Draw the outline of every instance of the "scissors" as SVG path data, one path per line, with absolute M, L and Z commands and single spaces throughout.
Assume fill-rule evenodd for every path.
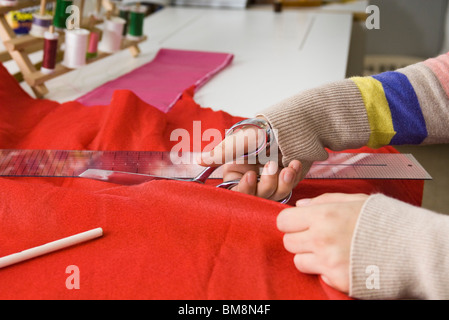
M 97 169 L 88 169 L 79 175 L 79 177 L 105 181 L 128 185 L 132 185 L 154 180 L 173 180 L 200 183 L 204 184 L 215 170 L 221 166 L 211 166 L 206 168 L 193 178 L 180 178 L 159 176 L 137 173 Z M 258 156 L 262 151 L 267 150 L 270 146 L 276 142 L 273 131 L 268 123 L 261 119 L 254 118 L 241 121 L 235 124 L 226 132 L 226 136 L 229 136 L 245 127 L 252 126 L 260 130 L 264 135 L 261 143 L 255 150 L 245 153 L 240 157 L 247 159 Z M 239 184 L 240 179 L 235 179 L 237 180 L 226 181 L 219 184 L 215 187 L 229 189 L 231 189 Z M 282 203 L 286 203 L 291 199 L 292 191 L 284 199 L 278 200 Z

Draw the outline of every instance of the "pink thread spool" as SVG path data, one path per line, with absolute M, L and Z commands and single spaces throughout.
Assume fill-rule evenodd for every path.
M 89 39 L 88 49 L 86 54 L 86 58 L 89 59 L 95 58 L 97 55 L 97 51 L 99 39 L 99 33 L 97 32 L 91 32 Z
M 58 46 L 58 42 L 59 34 L 56 32 L 52 32 L 53 27 L 51 30 L 44 33 L 44 47 L 43 51 L 44 51 L 42 66 L 40 71 L 45 74 L 49 74 L 54 72 L 56 63 L 57 52 Z

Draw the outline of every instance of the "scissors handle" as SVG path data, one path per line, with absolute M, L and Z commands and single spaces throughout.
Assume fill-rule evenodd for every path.
M 259 145 L 254 151 L 250 151 L 240 157 L 246 158 L 252 156 L 257 156 L 263 151 L 269 148 L 271 144 L 275 139 L 273 131 L 269 123 L 265 120 L 258 118 L 252 118 L 250 119 L 246 119 L 239 122 L 235 124 L 226 132 L 226 136 L 230 136 L 237 131 L 245 127 L 252 126 L 262 131 L 264 134 L 262 141 Z
M 274 134 L 268 122 L 264 120 L 256 118 L 252 118 L 241 121 L 235 124 L 226 132 L 226 136 L 230 135 L 246 126 L 253 126 L 259 129 L 262 129 L 264 133 L 263 141 L 255 150 L 247 153 L 241 157 L 247 158 L 251 156 L 257 156 L 261 152 L 269 147 L 275 140 Z M 205 183 L 205 182 L 209 177 L 218 167 L 208 167 L 195 177 L 192 181 L 201 183 Z M 239 184 L 240 180 L 234 180 L 230 181 L 226 181 L 216 186 L 222 188 L 231 189 Z M 292 191 L 283 199 L 278 201 L 282 203 L 286 203 L 291 199 Z
M 246 158 L 251 156 L 255 156 L 268 147 L 273 140 L 272 131 L 270 126 L 267 121 L 261 119 L 255 118 L 250 119 L 246 119 L 236 123 L 226 132 L 226 137 L 231 135 L 238 130 L 246 126 L 253 126 L 259 129 L 262 129 L 265 135 L 261 144 L 255 150 L 242 155 L 242 157 Z M 208 167 L 198 174 L 192 181 L 200 183 L 205 183 L 209 177 L 219 166 L 215 167 Z

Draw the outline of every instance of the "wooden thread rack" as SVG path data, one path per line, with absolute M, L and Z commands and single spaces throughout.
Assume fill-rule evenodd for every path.
M 10 11 L 19 10 L 25 8 L 37 6 L 41 6 L 41 12 L 47 3 L 55 2 L 57 0 L 21 0 L 14 6 L 0 6 L 0 39 L 3 41 L 6 51 L 0 53 L 0 62 L 14 60 L 19 68 L 20 74 L 13 75 L 20 81 L 23 80 L 29 85 L 37 98 L 43 98 L 49 91 L 44 82 L 74 70 L 66 67 L 61 64 L 63 54 L 59 48 L 65 39 L 64 32 L 59 32 L 57 64 L 53 73 L 49 74 L 44 74 L 39 71 L 41 63 L 33 64 L 29 56 L 32 53 L 43 50 L 44 39 L 35 37 L 31 35 L 17 36 L 8 22 L 5 15 Z M 92 15 L 88 17 L 84 17 L 83 13 L 85 0 L 80 0 L 79 5 L 81 19 L 79 27 L 101 33 L 103 31 L 96 26 L 104 21 Z M 123 38 L 121 45 L 121 49 L 129 49 L 133 57 L 139 56 L 140 52 L 138 44 L 146 40 L 147 36 L 143 36 L 140 40 L 136 41 Z M 109 0 L 97 0 L 97 13 L 103 8 L 106 12 L 104 16 L 109 17 L 113 15 L 116 9 L 114 4 Z M 97 57 L 88 59 L 87 58 L 86 65 L 90 64 L 106 57 L 114 53 L 109 53 L 98 51 Z

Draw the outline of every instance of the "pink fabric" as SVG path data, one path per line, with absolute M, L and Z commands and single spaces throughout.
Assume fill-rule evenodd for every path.
M 121 77 L 106 83 L 81 97 L 77 101 L 87 106 L 100 105 L 109 105 L 114 91 L 125 89 L 132 91 L 142 100 L 152 105 L 163 112 L 167 112 L 175 103 L 180 97 L 183 91 L 194 85 L 197 90 L 200 87 L 215 74 L 230 64 L 233 58 L 233 54 L 178 50 L 170 49 L 161 49 L 156 56 L 154 60 L 139 68 Z

